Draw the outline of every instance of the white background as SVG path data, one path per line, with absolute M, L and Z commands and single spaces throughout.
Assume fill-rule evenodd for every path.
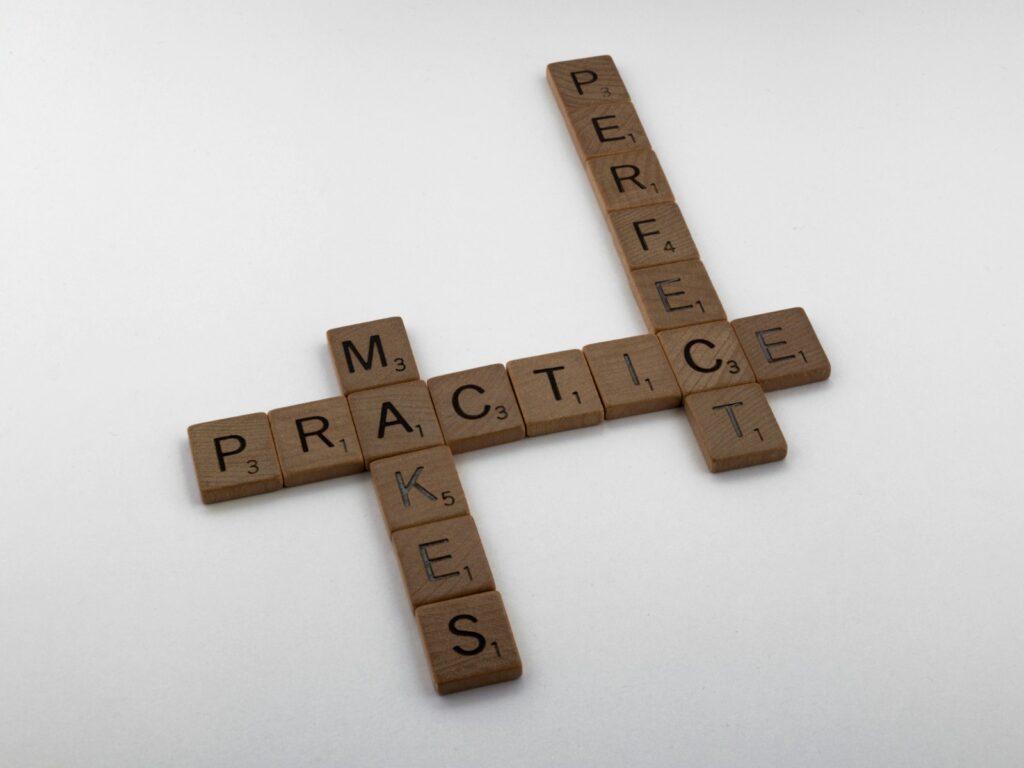
M 0 403 L 0 765 L 41 766 L 1021 766 L 1024 757 L 1024 543 L 1021 279 L 1024 236 L 1024 12 L 1019 2 L 737 3 L 476 3 L 142 2 L 67 4 L 1 1 L 0 13 L 0 319 L 4 397 Z M 405 318 L 423 377 L 643 332 L 642 322 L 544 76 L 547 62 L 603 53 L 614 55 L 730 317 L 804 305 L 833 363 L 833 380 L 769 396 L 791 449 L 782 464 L 712 477 L 679 410 L 459 456 L 458 466 L 525 659 L 521 682 L 437 698 L 366 474 L 211 507 L 199 502 L 185 437 L 188 424 L 336 395 L 324 330 L 397 313 Z

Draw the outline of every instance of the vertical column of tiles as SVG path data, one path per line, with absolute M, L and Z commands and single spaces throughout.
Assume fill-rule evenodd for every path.
M 334 412 L 337 430 L 347 426 L 363 462 L 368 466 L 430 664 L 435 687 L 441 695 L 516 678 L 521 675 L 521 663 L 513 635 L 482 544 L 426 384 L 420 378 L 402 319 L 389 318 L 330 330 L 327 335 L 340 382 L 347 395 L 346 422 L 339 409 Z M 500 372 L 483 368 L 456 380 L 443 376 L 436 386 L 439 396 L 453 397 L 454 415 L 504 414 L 499 422 L 507 421 L 519 411 L 502 367 Z M 345 439 L 335 433 L 333 440 L 326 424 L 313 423 L 314 430 L 302 429 L 300 412 L 325 410 L 321 403 L 274 412 L 281 433 L 294 443 L 293 427 L 302 446 L 315 434 L 332 442 Z M 515 425 L 485 423 L 463 432 L 453 422 L 448 428 L 465 450 L 517 438 Z M 290 444 L 287 456 L 299 469 L 319 473 L 339 470 L 324 463 L 306 466 L 312 460 Z M 465 385 L 474 395 L 486 395 L 495 402 L 463 401 L 457 391 Z

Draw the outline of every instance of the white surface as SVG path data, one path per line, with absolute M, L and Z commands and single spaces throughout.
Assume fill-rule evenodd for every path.
M 499 10 L 480 3 L 75 3 L 3 2 L 0 18 L 0 317 L 3 345 L 0 460 L 6 477 L 0 521 L 0 763 L 6 766 L 394 766 L 399 765 L 1018 766 L 1024 763 L 1024 532 L 1021 469 L 1024 52 L 1020 3 L 806 3 L 520 4 Z M 199 503 L 184 434 L 188 424 L 336 394 L 323 334 L 328 327 L 399 313 L 406 319 L 423 376 L 640 333 L 643 325 L 543 75 L 547 62 L 597 53 L 614 54 L 731 317 L 805 305 L 834 364 L 832 381 L 769 396 L 791 447 L 784 464 L 712 477 L 680 412 L 667 412 L 465 455 L 457 462 L 527 666 L 522 681 L 442 699 L 435 696 L 367 475 L 205 508 Z

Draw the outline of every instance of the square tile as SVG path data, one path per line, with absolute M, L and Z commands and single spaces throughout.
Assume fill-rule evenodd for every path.
M 345 396 L 340 396 L 276 409 L 268 414 L 285 485 L 289 487 L 365 471 L 364 461 Z
M 440 520 L 469 514 L 469 508 L 451 452 L 446 445 L 403 454 L 375 461 L 370 466 L 371 477 L 384 518 L 390 532 Z
M 673 201 L 673 194 L 655 153 L 649 150 L 644 150 L 594 158 L 585 163 L 592 186 L 603 210 L 607 212 Z
M 366 465 L 380 458 L 414 451 L 443 444 L 443 438 L 426 385 L 423 381 L 415 381 L 356 392 L 348 396 L 349 405 Z
M 620 102 L 612 104 L 599 104 L 573 109 L 569 114 L 567 124 L 577 150 L 583 160 L 596 157 L 632 151 L 650 149 L 650 144 L 637 114 L 632 104 L 628 102 Z
M 522 664 L 508 617 L 500 593 L 486 592 L 423 606 L 416 610 L 416 619 L 431 668 L 434 685 L 438 693 L 443 695 L 482 686 L 513 680 L 522 676 Z
M 621 260 L 628 271 L 674 262 L 698 259 L 699 254 L 679 208 L 675 203 L 669 202 L 608 213 L 606 218 Z
M 525 435 L 525 425 L 505 368 L 501 363 L 431 378 L 427 383 L 445 440 L 454 454 L 523 439 Z
M 468 515 L 458 517 L 400 530 L 394 533 L 392 538 L 410 601 L 414 609 L 420 606 L 480 592 L 493 591 L 496 586 L 473 518 Z
M 526 425 L 527 435 L 532 437 L 560 431 L 596 425 L 603 420 L 603 407 L 585 359 L 580 350 L 569 350 L 507 362 L 506 367 Z
M 677 407 L 681 404 L 680 391 L 658 339 L 652 335 L 643 335 L 583 346 L 583 351 L 604 407 L 606 419 L 613 419 Z
M 724 320 L 663 331 L 658 334 L 683 395 L 688 395 L 696 392 L 755 382 L 755 377 L 731 325 Z
M 649 330 L 654 333 L 672 328 L 726 319 L 726 314 L 702 262 L 695 260 L 668 264 L 632 271 L 629 276 L 631 287 Z
M 419 375 L 404 324 L 399 316 L 362 323 L 327 330 L 327 339 L 340 385 L 345 394 L 376 387 L 417 380 Z
M 829 379 L 831 371 L 830 363 L 804 310 L 798 307 L 739 319 L 733 322 L 733 326 L 752 366 L 755 375 L 766 392 Z
M 283 486 L 282 476 L 267 415 L 263 412 L 196 424 L 188 427 L 189 442 L 202 501 L 207 504 L 278 490 Z
M 603 55 L 579 59 L 552 63 L 547 66 L 547 78 L 557 102 L 564 113 L 573 107 L 598 103 L 608 103 L 630 101 L 629 95 L 611 56 Z
M 684 398 L 684 407 L 709 469 L 714 473 L 782 460 L 787 455 L 787 445 L 762 389 L 759 384 L 746 384 L 737 386 L 697 393 Z

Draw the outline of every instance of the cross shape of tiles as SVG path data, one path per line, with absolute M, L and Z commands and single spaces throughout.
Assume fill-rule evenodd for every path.
M 607 222 L 649 333 L 438 376 L 423 382 L 401 317 L 392 317 L 328 330 L 327 341 L 344 395 L 195 425 L 187 430 L 201 496 L 205 503 L 214 503 L 369 470 L 420 631 L 436 690 L 444 694 L 518 678 L 523 669 L 508 617 L 456 471 L 453 454 L 597 424 L 602 421 L 683 406 L 709 469 L 715 473 L 784 459 L 788 448 L 764 392 L 825 380 L 831 367 L 803 308 L 790 308 L 729 322 L 615 64 L 609 55 L 549 64 L 547 77 Z

